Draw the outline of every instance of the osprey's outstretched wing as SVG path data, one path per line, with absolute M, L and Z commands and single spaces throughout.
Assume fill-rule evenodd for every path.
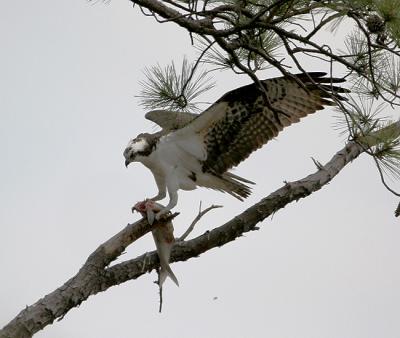
M 187 112 L 180 112 L 164 110 L 155 110 L 149 112 L 145 114 L 145 118 L 155 123 L 161 127 L 165 132 L 176 130 L 181 128 L 185 126 L 199 115 Z
M 349 91 L 334 84 L 344 82 L 345 79 L 325 77 L 326 73 L 315 72 L 261 81 L 262 87 L 252 84 L 228 92 L 200 115 L 167 111 L 153 111 L 147 114 L 146 118 L 157 123 L 164 129 L 154 134 L 143 133 L 130 141 L 124 152 L 125 165 L 134 162 L 141 162 L 153 172 L 159 191 L 153 200 L 161 200 L 168 191 L 169 199 L 168 205 L 156 214 L 157 219 L 177 205 L 179 189 L 192 190 L 199 186 L 226 192 L 241 200 L 250 194 L 250 188 L 244 183 L 252 183 L 227 171 L 245 159 L 254 151 L 276 136 L 283 128 L 324 107 L 333 105 L 338 101 L 347 99 L 339 94 Z
M 278 135 L 283 128 L 297 122 L 303 117 L 316 111 L 335 104 L 335 100 L 347 100 L 337 93 L 348 93 L 346 89 L 331 84 L 344 82 L 344 79 L 325 77 L 326 73 L 318 72 L 294 75 L 301 84 L 291 77 L 275 78 L 261 81 L 269 101 L 266 101 L 264 92 L 255 84 L 244 86 L 228 92 L 205 111 L 184 127 L 176 132 L 182 136 L 195 133 L 203 136 L 206 156 L 203 162 L 203 172 L 209 172 L 220 174 L 237 165 L 246 158 L 254 151 Z

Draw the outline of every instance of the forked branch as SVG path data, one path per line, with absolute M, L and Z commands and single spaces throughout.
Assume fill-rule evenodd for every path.
M 69 310 L 79 305 L 90 296 L 106 290 L 111 287 L 136 278 L 159 267 L 159 261 L 156 251 L 146 253 L 136 258 L 109 267 L 110 263 L 118 257 L 125 249 L 129 245 L 153 229 L 144 218 L 134 223 L 127 225 L 124 229 L 101 245 L 92 253 L 78 273 L 63 285 L 34 304 L 25 308 L 8 324 L 0 332 L 0 338 L 25 338 L 31 336 L 57 319 L 62 319 Z M 368 139 L 348 142 L 344 148 L 335 154 L 329 162 L 322 166 L 314 173 L 300 180 L 286 184 L 260 201 L 224 224 L 193 239 L 186 241 L 178 241 L 171 253 L 171 262 L 184 261 L 196 257 L 213 248 L 221 246 L 236 239 L 246 232 L 258 229 L 257 225 L 263 220 L 292 202 L 303 198 L 320 189 L 329 182 L 349 163 L 370 147 L 382 142 L 385 133 L 395 131 L 400 134 L 400 122 L 396 122 Z

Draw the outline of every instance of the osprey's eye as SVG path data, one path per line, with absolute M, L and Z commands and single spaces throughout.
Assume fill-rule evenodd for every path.
M 132 152 L 130 155 L 130 159 L 133 159 L 135 156 Z

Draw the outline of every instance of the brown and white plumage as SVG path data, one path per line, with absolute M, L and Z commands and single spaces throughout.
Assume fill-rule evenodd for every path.
M 166 212 L 177 204 L 177 189 L 190 190 L 200 186 L 227 192 L 239 199 L 246 198 L 250 193 L 250 189 L 246 184 L 251 182 L 227 171 L 248 157 L 251 153 L 278 135 L 283 128 L 297 122 L 303 117 L 316 111 L 335 104 L 335 100 L 346 100 L 339 94 L 349 91 L 333 84 L 345 81 L 343 79 L 324 77 L 326 73 L 314 72 L 286 77 L 275 78 L 261 81 L 263 89 L 254 83 L 232 90 L 224 95 L 201 114 L 195 114 L 164 111 L 154 111 L 147 113 L 146 117 L 161 126 L 163 130 L 155 134 L 142 134 L 130 141 L 124 153 L 127 165 L 133 161 L 140 161 L 152 171 L 160 192 L 154 199 L 164 198 L 166 188 L 170 197 L 170 202 L 162 213 Z

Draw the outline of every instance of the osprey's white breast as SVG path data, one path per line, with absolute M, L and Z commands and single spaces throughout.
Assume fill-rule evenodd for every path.
M 177 138 L 173 133 L 168 135 L 161 137 L 154 151 L 148 156 L 141 156 L 137 159 L 151 170 L 154 176 L 162 177 L 166 180 L 168 186 L 168 181 L 174 180 L 179 189 L 188 190 L 192 190 L 196 188 L 195 177 L 202 174 L 201 160 L 205 159 L 205 153 L 199 135 L 188 139 Z

